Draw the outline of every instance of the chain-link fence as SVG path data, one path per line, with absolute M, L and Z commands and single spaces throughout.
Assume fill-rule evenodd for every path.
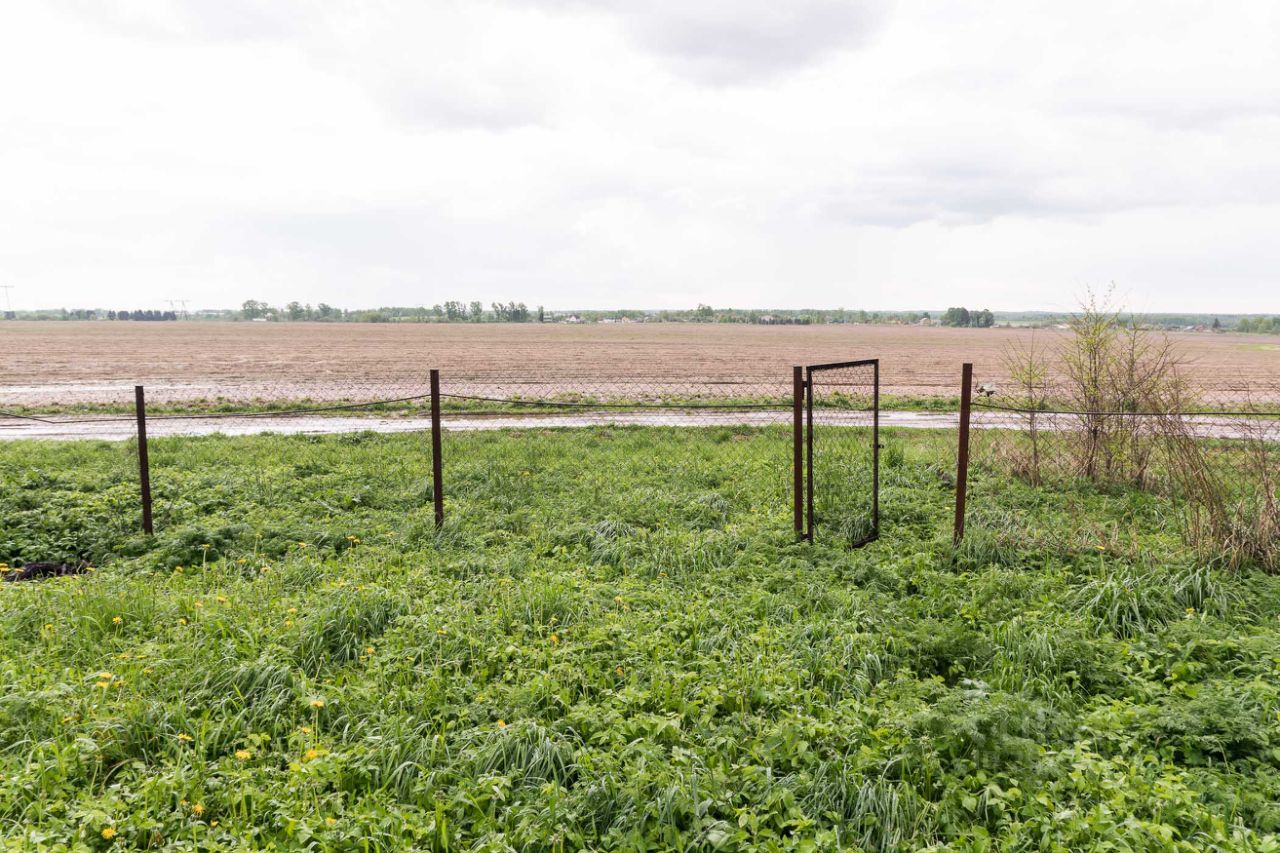
M 873 540 L 879 535 L 879 362 L 874 359 L 813 366 L 807 369 L 808 394 L 807 399 L 807 535 L 811 540 L 820 527 L 836 540 L 855 548 Z
M 603 549 L 621 530 L 640 531 L 719 529 L 738 511 L 765 518 L 788 511 L 791 504 L 793 389 L 789 377 L 737 377 L 715 381 L 599 375 L 583 377 L 523 374 L 468 376 L 441 374 L 441 396 L 447 517 L 520 519 L 519 508 L 539 501 L 544 481 L 573 480 L 575 502 L 557 510 L 580 521 L 579 534 Z M 502 438 L 485 453 L 454 454 L 449 448 L 486 439 L 476 434 L 502 430 Z M 476 481 L 500 482 L 504 488 L 482 490 L 470 488 Z M 480 499 L 481 492 L 500 498 Z
M 387 454 L 372 470 L 406 469 L 406 485 L 442 523 L 446 496 L 450 518 L 482 519 L 536 501 L 540 476 L 573 477 L 584 498 L 580 506 L 567 509 L 590 521 L 642 528 L 716 526 L 735 508 L 786 513 L 790 508 L 794 390 L 789 377 L 735 378 L 697 382 L 683 378 L 579 377 L 491 374 L 476 376 L 449 375 L 417 384 L 337 386 L 233 386 L 225 393 L 194 395 L 191 385 L 134 387 L 106 385 L 31 393 L 8 388 L 0 415 L 0 438 L 59 440 L 70 452 L 95 455 L 94 470 L 109 472 L 117 533 L 171 527 L 191 520 L 194 489 L 210 492 L 219 465 L 216 453 L 234 453 L 233 446 L 217 441 L 194 444 L 176 439 L 267 434 L 303 437 L 302 443 L 276 445 L 306 469 L 307 438 L 327 434 L 360 435 L 361 452 Z M 476 495 L 496 493 L 474 485 L 501 479 L 503 507 L 485 505 Z M 736 476 L 742 464 L 769 471 L 766 478 Z M 57 474 L 32 470 L 5 472 L 9 480 Z M 422 433 L 418 443 L 394 443 L 393 436 Z M 767 493 L 758 492 L 761 481 L 771 484 Z
M 1280 570 L 1280 414 L 1272 394 L 1253 389 L 1255 400 L 1237 398 L 1217 405 L 1195 405 L 1185 394 L 1155 395 L 1125 405 L 1091 408 L 1081 407 L 1079 389 L 1044 382 L 1031 389 L 1011 389 L 974 375 L 968 389 L 962 389 L 962 434 L 959 452 L 963 482 L 969 475 L 968 512 L 982 516 L 982 491 L 1011 477 L 1036 487 L 1053 488 L 1082 484 L 1101 489 L 1130 488 L 1178 499 L 1187 539 L 1213 558 L 1231 564 L 1253 563 Z M 958 492 L 957 539 L 963 534 L 966 493 Z

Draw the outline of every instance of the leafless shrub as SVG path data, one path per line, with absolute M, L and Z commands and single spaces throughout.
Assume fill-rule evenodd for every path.
M 1177 496 L 1185 508 L 1184 539 L 1207 559 L 1230 568 L 1252 565 L 1280 572 L 1280 420 L 1273 416 L 1280 389 L 1260 396 L 1261 402 L 1235 405 L 1236 415 L 1196 416 L 1200 398 L 1185 376 L 1183 357 L 1167 336 L 1122 318 L 1108 293 L 1089 293 L 1069 325 L 1070 335 L 1052 357 L 1036 340 L 1006 350 L 1003 360 L 1013 387 L 990 403 L 1005 410 L 994 416 L 1011 429 L 991 430 L 987 460 L 1039 486 L 1049 474 L 1112 485 L 1127 485 Z M 1062 385 L 1054 385 L 1053 376 L 1062 376 Z
M 1074 432 L 1074 462 L 1077 474 L 1095 482 L 1126 483 L 1144 487 L 1147 483 L 1155 451 L 1160 441 L 1159 426 L 1164 419 L 1193 407 L 1195 397 L 1181 371 L 1182 357 L 1167 336 L 1139 325 L 1136 321 L 1123 322 L 1108 293 L 1102 296 L 1090 291 L 1069 325 L 1072 333 L 1059 352 L 1066 381 L 1065 396 L 1069 408 L 1078 413 L 1078 427 Z
M 1013 471 L 1035 485 L 1041 484 L 1042 435 L 1043 421 L 1052 399 L 1051 367 L 1047 348 L 1039 345 L 1033 332 L 1025 345 L 1007 345 L 1001 356 L 1013 387 L 1009 402 L 1012 408 L 1021 410 L 1017 416 L 1023 421 L 1025 441 L 1017 442 L 1010 450 L 1009 458 Z

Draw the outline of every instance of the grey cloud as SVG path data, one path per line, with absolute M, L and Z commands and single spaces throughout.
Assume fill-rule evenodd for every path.
M 679 71 L 701 82 L 719 85 L 750 83 L 814 64 L 835 51 L 859 48 L 880 28 L 887 13 L 887 0 L 707 0 L 698 3 L 685 0 L 655 0 L 641 4 L 622 0 L 590 4 L 581 0 L 521 0 L 521 2 L 545 7 L 610 13 L 619 20 L 627 34 L 641 47 L 672 62 Z

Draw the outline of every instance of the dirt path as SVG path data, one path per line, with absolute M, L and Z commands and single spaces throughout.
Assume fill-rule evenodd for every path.
M 566 415 L 475 416 L 447 415 L 443 424 L 448 431 L 572 428 L 599 426 L 759 426 L 790 423 L 790 411 L 678 412 L 593 411 Z M 275 434 L 294 435 L 347 433 L 351 432 L 400 433 L 430 430 L 430 419 L 417 417 L 340 416 L 292 415 L 288 416 L 175 419 L 152 418 L 147 422 L 150 437 Z M 125 441 L 136 435 L 133 420 L 122 418 L 66 423 L 0 419 L 0 440 L 33 439 L 64 441 L 77 440 Z M 879 424 L 884 427 L 931 429 L 956 428 L 959 417 L 953 413 L 882 411 Z M 1240 439 L 1255 434 L 1235 418 L 1203 416 L 1189 420 L 1197 436 Z M 1015 429 L 1025 427 L 1025 417 L 987 411 L 975 417 L 974 429 Z M 858 426 L 870 426 L 868 412 L 815 412 L 819 424 Z M 1046 430 L 1072 428 L 1070 417 L 1058 417 Z M 1266 430 L 1280 441 L 1280 422 L 1270 422 Z

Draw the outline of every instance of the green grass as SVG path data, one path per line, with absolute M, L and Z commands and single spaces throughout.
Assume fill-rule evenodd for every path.
M 165 439 L 151 443 L 158 535 L 138 536 L 134 461 L 128 444 L 0 443 L 0 561 L 90 558 L 92 574 L 0 587 L 0 832 L 14 849 L 625 850 L 1031 849 L 1280 850 L 1280 577 L 1204 569 L 1180 544 L 1176 505 L 1135 491 L 1035 490 L 977 471 L 969 537 L 951 549 L 945 435 L 886 430 L 882 464 L 882 540 L 856 552 L 841 548 L 834 518 L 811 546 L 791 539 L 788 430 L 611 428 L 446 435 L 447 525 L 432 525 L 429 444 L 423 435 Z

